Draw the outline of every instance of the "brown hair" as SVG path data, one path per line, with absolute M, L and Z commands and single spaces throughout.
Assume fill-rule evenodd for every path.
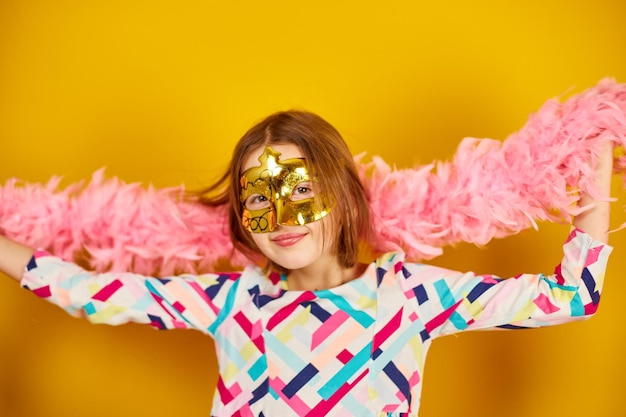
M 253 150 L 273 144 L 294 144 L 300 148 L 307 163 L 308 169 L 320 187 L 335 204 L 331 217 L 333 221 L 333 244 L 341 266 L 351 267 L 356 264 L 359 252 L 359 242 L 367 240 L 370 230 L 370 213 L 365 191 L 358 175 L 355 163 L 346 143 L 335 128 L 318 115 L 309 112 L 292 110 L 275 113 L 262 120 L 245 133 L 236 145 L 227 171 L 211 186 L 202 191 L 200 202 L 210 206 L 228 205 L 230 233 L 234 246 L 248 256 L 257 257 L 260 252 L 251 237 L 249 232 L 244 229 L 241 222 L 242 208 L 240 201 L 240 177 L 244 161 Z M 279 270 L 283 268 L 270 262 L 271 266 Z

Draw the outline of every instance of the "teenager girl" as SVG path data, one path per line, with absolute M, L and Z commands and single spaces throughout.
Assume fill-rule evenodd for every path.
M 72 263 L 5 239 L 0 238 L 0 269 L 39 296 L 93 322 L 116 325 L 128 322 L 146 323 L 160 329 L 193 328 L 215 338 L 220 371 L 211 416 L 417 416 L 425 358 L 432 340 L 440 336 L 473 329 L 538 327 L 588 318 L 597 310 L 608 254 L 609 203 L 581 195 L 580 207 L 591 207 L 575 218 L 573 227 L 565 240 L 563 259 L 553 275 L 524 274 L 508 279 L 449 270 L 406 261 L 402 252 L 377 254 L 372 262 L 361 262 L 368 256 L 367 243 L 377 238 L 370 229 L 370 210 L 352 156 L 338 132 L 322 118 L 307 112 L 290 111 L 273 114 L 250 129 L 236 145 L 229 170 L 218 183 L 206 190 L 205 205 L 228 205 L 231 237 L 234 245 L 257 263 L 235 273 L 154 278 L 119 272 L 93 274 Z M 609 196 L 612 165 L 612 146 L 607 142 L 599 156 L 594 179 L 598 195 Z

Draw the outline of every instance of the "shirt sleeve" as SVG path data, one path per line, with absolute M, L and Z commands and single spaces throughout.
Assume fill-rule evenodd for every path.
M 516 329 L 551 325 L 584 319 L 594 314 L 598 308 L 607 262 L 612 248 L 577 229 L 572 229 L 563 246 L 564 252 L 562 260 L 552 275 L 534 274 L 523 274 L 506 279 L 491 275 L 478 275 L 471 273 L 463 273 L 421 264 L 407 264 L 403 265 L 405 293 L 425 326 L 425 331 L 432 337 L 468 330 L 500 328 Z
M 22 286 L 39 296 L 61 307 L 73 316 L 85 318 L 94 323 L 117 325 L 131 322 L 149 324 L 159 329 L 193 328 L 210 334 L 223 305 L 232 302 L 240 274 L 207 274 L 196 276 L 187 275 L 165 278 L 146 277 L 130 273 L 107 273 L 97 274 L 85 270 L 77 265 L 50 255 L 42 251 L 37 251 L 27 266 L 21 281 Z

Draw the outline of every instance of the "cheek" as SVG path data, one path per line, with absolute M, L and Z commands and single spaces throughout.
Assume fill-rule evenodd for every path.
M 267 240 L 267 234 L 262 233 L 258 233 L 246 232 L 249 233 L 252 240 L 256 246 L 260 249 L 264 248 L 264 244 Z
M 269 258 L 271 254 L 271 250 L 269 238 L 267 233 L 254 233 L 248 232 L 250 235 L 252 241 L 256 246 L 258 254 L 263 256 Z
M 334 220 L 332 211 L 331 213 L 320 220 L 316 222 L 312 223 L 312 225 L 315 225 L 315 234 L 319 242 L 326 248 L 332 247 L 337 237 L 334 231 L 336 226 Z

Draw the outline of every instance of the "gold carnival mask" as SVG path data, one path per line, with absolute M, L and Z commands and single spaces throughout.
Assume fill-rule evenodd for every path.
M 304 158 L 291 158 L 283 161 L 279 160 L 281 154 L 270 147 L 266 147 L 262 155 L 258 158 L 260 166 L 248 169 L 241 175 L 240 182 L 241 189 L 240 200 L 243 206 L 242 223 L 245 229 L 254 233 L 264 233 L 273 231 L 277 225 L 302 225 L 314 222 L 326 216 L 331 210 L 330 202 L 324 194 L 315 192 L 315 185 L 308 171 Z

